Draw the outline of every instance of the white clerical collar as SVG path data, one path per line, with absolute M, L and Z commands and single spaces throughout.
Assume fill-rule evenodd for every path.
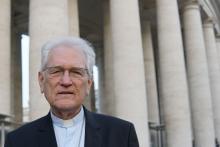
M 61 119 L 56 116 L 51 112 L 53 111 L 50 111 L 51 116 L 53 124 L 57 126 L 66 128 L 71 127 L 72 127 L 77 124 L 82 122 L 84 118 L 84 112 L 83 107 L 81 107 L 80 112 L 74 117 L 70 119 L 66 120 Z

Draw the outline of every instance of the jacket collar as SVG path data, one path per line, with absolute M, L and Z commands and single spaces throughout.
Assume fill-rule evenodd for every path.
M 100 147 L 101 145 L 101 127 L 100 125 L 94 117 L 95 114 L 89 111 L 84 107 L 83 107 L 85 115 L 86 122 L 85 131 L 85 147 Z M 51 118 L 50 113 L 47 113 L 49 114 L 42 118 L 41 118 L 42 120 L 38 128 L 38 133 L 37 138 L 38 136 L 39 147 L 57 147 L 57 144 Z
M 55 137 L 54 128 L 53 130 L 52 120 L 49 112 L 48 115 L 42 118 L 41 124 L 40 124 L 38 128 L 39 128 L 38 131 L 38 137 L 37 135 L 38 139 L 39 147 L 57 147 L 57 143 Z

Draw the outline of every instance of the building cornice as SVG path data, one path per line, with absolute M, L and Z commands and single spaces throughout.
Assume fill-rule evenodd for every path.
M 206 14 L 208 18 L 212 18 L 216 32 L 219 33 L 220 33 L 220 5 L 219 7 L 220 3 L 219 0 L 198 0 L 199 3 L 201 7 Z

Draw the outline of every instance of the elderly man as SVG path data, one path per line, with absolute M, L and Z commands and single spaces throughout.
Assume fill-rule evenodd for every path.
M 62 37 L 48 42 L 42 47 L 42 52 L 41 69 L 38 75 L 39 83 L 41 92 L 44 94 L 50 106 L 50 112 L 45 116 L 37 120 L 25 125 L 18 129 L 8 134 L 5 143 L 5 147 L 139 147 L 138 142 L 134 127 L 131 123 L 117 118 L 93 113 L 87 110 L 82 104 L 85 98 L 89 93 L 92 83 L 92 70 L 95 63 L 95 54 L 88 42 L 80 38 L 66 37 Z

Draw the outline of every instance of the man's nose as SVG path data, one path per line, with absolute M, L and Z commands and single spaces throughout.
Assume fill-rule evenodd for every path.
M 69 71 L 64 71 L 63 76 L 61 78 L 61 82 L 60 80 L 61 85 L 66 87 L 71 86 L 73 81 L 72 80 L 70 76 Z

